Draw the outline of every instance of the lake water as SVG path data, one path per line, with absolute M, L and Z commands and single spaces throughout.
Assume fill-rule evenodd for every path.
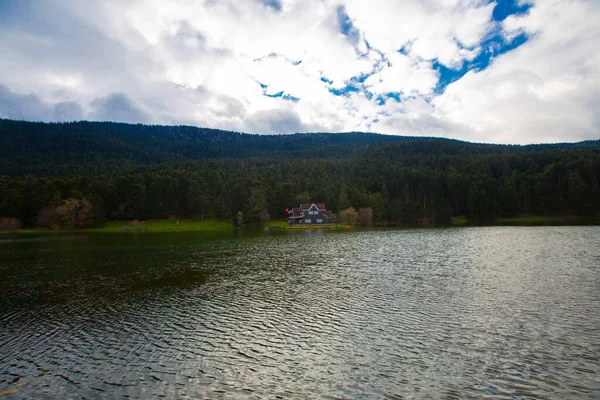
M 444 229 L 274 232 L 260 235 L 180 233 L 69 234 L 37 236 L 0 236 L 0 390 L 16 390 L 9 398 L 145 398 L 153 396 L 204 398 L 482 398 L 600 398 L 600 227 L 492 227 Z

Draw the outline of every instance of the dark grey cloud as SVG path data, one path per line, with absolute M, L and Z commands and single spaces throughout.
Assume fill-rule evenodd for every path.
M 316 125 L 303 123 L 298 114 L 292 110 L 278 109 L 280 110 L 266 110 L 257 112 L 249 116 L 244 125 L 247 131 L 259 133 L 277 133 L 286 134 L 302 132 L 324 131 L 325 129 Z
M 53 112 L 52 111 L 53 117 L 50 119 L 53 121 L 65 121 L 80 120 L 84 118 L 84 113 L 81 106 L 77 102 L 71 101 L 61 102 L 57 103 L 52 106 Z
M 50 104 L 42 100 L 35 94 L 22 95 L 14 93 L 4 86 L 0 84 L 0 117 L 9 119 L 24 120 L 53 121 L 65 121 L 80 120 L 84 118 L 84 113 L 81 106 L 75 102 L 61 102 Z
M 88 119 L 102 121 L 107 120 L 120 122 L 137 123 L 151 123 L 152 119 L 149 114 L 142 109 L 138 104 L 123 93 L 113 93 L 107 96 L 99 98 L 91 102 L 92 109 L 88 115 Z
M 25 0 L 12 3 L 11 11 L 0 18 L 5 30 L 2 34 L 1 46 L 19 56 L 19 62 L 27 62 L 26 68 L 39 69 L 59 68 L 62 72 L 71 71 L 81 72 L 83 69 L 98 78 L 98 73 L 123 67 L 128 56 L 125 47 L 119 42 L 111 38 L 108 33 L 101 31 L 99 27 L 90 25 L 78 18 L 64 2 L 55 2 L 42 6 L 38 3 Z

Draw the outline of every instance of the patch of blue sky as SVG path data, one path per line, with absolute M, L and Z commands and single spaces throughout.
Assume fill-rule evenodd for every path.
M 336 14 L 337 12 L 338 25 L 341 33 L 346 36 L 354 42 L 358 40 L 359 36 L 359 31 L 354 26 L 352 22 L 343 5 L 337 7 Z
M 301 99 L 300 98 L 293 96 L 289 94 L 283 94 L 283 92 L 280 92 L 274 95 L 266 95 L 269 97 L 278 97 L 288 101 L 297 102 Z
M 282 7 L 281 1 L 279 0 L 263 0 L 263 4 L 266 6 L 271 8 L 276 11 L 281 11 Z
M 336 8 L 338 27 L 339 31 L 345 36 L 353 46 L 356 52 L 359 57 L 365 57 L 370 50 L 370 46 L 367 45 L 367 49 L 365 53 L 363 48 L 362 50 L 360 45 L 361 39 L 360 31 L 355 27 L 351 19 L 346 11 L 345 6 L 341 5 Z
M 410 42 L 400 48 L 398 51 L 398 53 L 400 53 L 404 55 L 408 56 L 410 52 L 410 47 L 412 44 L 412 42 Z
M 401 93 L 399 92 L 388 92 L 386 95 L 388 99 L 393 99 L 397 101 L 397 102 L 401 102 Z
M 376 98 L 377 104 L 381 106 L 385 104 L 389 99 L 393 99 L 397 101 L 397 102 L 401 102 L 401 93 L 399 92 L 389 92 L 387 93 L 382 95 L 378 95 Z
M 523 2 L 516 0 L 497 0 L 493 12 L 492 16 L 493 20 L 498 21 L 502 21 L 511 15 L 525 14 L 531 7 L 531 3 Z
M 360 92 L 361 90 L 360 88 L 353 84 L 347 84 L 347 85 L 341 88 L 331 88 L 330 87 L 329 92 L 337 96 L 349 96 L 350 94 L 351 93 L 356 92 Z
M 367 78 L 373 74 L 373 72 L 369 73 L 361 73 L 360 75 L 356 76 L 350 78 L 350 81 L 354 83 L 363 83 Z
M 459 79 L 472 70 L 480 71 L 488 67 L 495 57 L 517 48 L 529 39 L 524 33 L 508 41 L 503 35 L 499 29 L 480 44 L 482 51 L 472 60 L 463 62 L 462 66 L 457 69 L 450 68 L 435 60 L 432 67 L 440 72 L 438 83 L 435 90 L 436 95 L 442 93 L 446 86 Z M 383 56 L 381 61 L 376 64 L 372 72 L 360 74 L 349 79 L 343 87 L 329 88 L 329 92 L 337 96 L 349 96 L 353 93 L 360 93 L 369 99 L 375 100 L 380 105 L 384 105 L 390 98 L 402 102 L 401 92 L 391 92 L 375 96 L 363 85 L 366 79 L 381 69 L 381 64 L 390 63 Z M 510 15 L 526 14 L 532 5 L 518 0 L 497 0 L 492 19 L 500 22 Z M 359 40 L 359 33 L 352 23 L 344 7 L 340 6 L 337 10 L 338 24 L 341 33 L 353 40 Z M 411 43 L 408 43 L 397 51 L 402 54 L 409 55 Z M 332 81 L 322 76 L 319 80 L 332 86 Z M 372 50 L 367 43 L 367 49 Z
M 380 95 L 376 95 L 370 91 L 361 84 L 350 83 L 345 86 L 341 88 L 329 88 L 329 92 L 336 96 L 343 96 L 347 97 L 354 93 L 359 93 L 369 100 L 373 100 L 379 105 L 384 105 L 389 99 L 393 99 L 397 101 L 397 102 L 401 102 L 401 92 L 390 92 Z
M 497 34 L 481 43 L 482 50 L 473 60 L 465 61 L 460 69 L 455 69 L 449 68 L 438 62 L 437 60 L 433 62 L 433 68 L 439 71 L 440 75 L 435 91 L 438 94 L 443 92 L 446 86 L 460 79 L 467 73 L 472 70 L 479 71 L 483 70 L 488 67 L 495 57 L 515 49 L 525 43 L 528 39 L 527 35 L 523 34 L 517 36 L 508 42 L 501 34 Z
M 345 86 L 341 88 L 329 88 L 329 92 L 337 96 L 347 96 L 354 92 L 361 92 L 369 99 L 373 98 L 373 94 L 366 89 L 364 83 L 368 78 L 376 73 L 381 70 L 381 66 L 379 60 L 374 66 L 371 72 L 364 72 L 356 76 L 352 77 L 345 82 Z M 334 82 L 322 76 L 320 80 L 330 85 Z
M 525 43 L 529 39 L 527 35 L 523 34 L 517 36 L 508 41 L 498 28 L 495 32 L 480 44 L 482 50 L 473 60 L 465 61 L 459 69 L 451 69 L 435 60 L 433 64 L 434 69 L 438 70 L 440 74 L 439 80 L 435 90 L 436 95 L 442 93 L 447 85 L 458 80 L 470 71 L 481 71 L 488 67 L 495 57 L 515 49 Z M 498 22 L 502 21 L 511 15 L 521 15 L 527 13 L 531 7 L 529 3 L 517 0 L 497 0 L 496 5 L 493 11 L 492 19 Z M 406 54 L 407 48 L 402 48 L 398 52 Z
M 274 94 L 265 94 L 265 96 L 273 98 L 281 98 L 281 99 L 290 101 L 294 102 L 298 102 L 300 99 L 300 98 L 293 96 L 289 94 L 284 94 L 283 90 Z
M 262 83 L 257 81 L 261 88 L 264 96 L 274 98 L 280 98 L 284 100 L 295 102 L 297 102 L 301 99 L 299 98 L 287 93 L 284 94 L 284 91 L 280 91 L 276 93 L 272 94 L 267 93 L 268 89 L 268 85 Z

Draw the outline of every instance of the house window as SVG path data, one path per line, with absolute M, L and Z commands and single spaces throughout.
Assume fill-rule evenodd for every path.
M 304 222 L 308 224 L 309 224 L 313 221 L 310 219 L 305 219 Z
M 322 223 L 323 221 L 323 219 L 317 219 L 316 222 L 318 223 Z

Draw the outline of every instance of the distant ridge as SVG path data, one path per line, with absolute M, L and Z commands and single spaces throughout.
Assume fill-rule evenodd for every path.
M 85 170 L 86 165 L 101 163 L 111 167 L 131 165 L 225 158 L 241 159 L 258 157 L 263 158 L 307 159 L 353 157 L 384 157 L 388 159 L 405 155 L 424 154 L 479 154 L 532 151 L 550 151 L 566 149 L 585 149 L 600 148 L 600 140 L 590 140 L 574 143 L 515 145 L 481 144 L 445 138 L 400 136 L 360 132 L 334 133 L 309 133 L 260 135 L 188 126 L 168 126 L 86 121 L 62 123 L 31 122 L 0 119 L 0 175 L 21 175 L 43 171 L 48 174 L 55 174 L 67 164 L 79 166 L 78 170 Z

